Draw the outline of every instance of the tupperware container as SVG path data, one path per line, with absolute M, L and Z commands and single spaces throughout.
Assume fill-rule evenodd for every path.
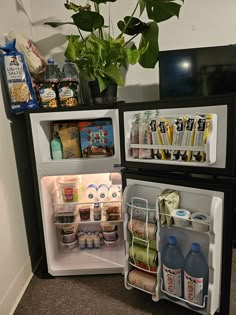
M 115 230 L 117 226 L 117 224 L 115 223 L 107 222 L 104 222 L 100 223 L 100 224 L 104 232 L 108 232 L 115 231 Z
M 64 202 L 77 202 L 79 199 L 79 194 L 81 187 L 81 180 L 79 176 L 63 176 L 60 180 L 59 182 L 61 194 Z
M 57 206 L 54 207 L 54 215 L 55 223 L 60 223 L 64 224 L 67 223 L 71 223 L 75 222 L 77 211 L 75 206 L 73 205 L 67 206 L 69 205 L 60 205 L 59 207 Z
M 76 240 L 77 237 L 76 232 L 68 233 L 64 233 L 66 232 L 62 231 L 62 243 L 67 244 L 67 243 L 71 243 L 75 241 L 76 241 Z
M 118 235 L 117 235 L 116 231 L 106 232 L 105 231 L 103 232 L 104 240 L 109 241 L 116 241 L 118 239 Z
M 90 220 L 90 213 L 91 209 L 90 205 L 82 205 L 80 206 L 79 207 L 80 220 L 82 221 L 86 221 Z
M 115 241 L 108 241 L 104 239 L 104 243 L 107 248 L 113 248 L 117 246 L 118 244 L 118 239 Z

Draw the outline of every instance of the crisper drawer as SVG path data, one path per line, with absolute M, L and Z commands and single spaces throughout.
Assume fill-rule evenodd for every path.
M 32 135 L 34 153 L 38 176 L 51 175 L 59 175 L 64 173 L 71 174 L 99 173 L 108 172 L 113 170 L 113 166 L 120 163 L 119 127 L 118 120 L 118 109 L 97 109 L 93 110 L 88 110 L 65 111 L 51 112 L 33 112 L 29 114 L 29 118 Z
M 205 173 L 220 175 L 235 176 L 235 150 L 233 144 L 236 139 L 234 130 L 235 118 L 235 97 L 225 97 L 211 98 L 209 97 L 182 101 L 141 103 L 123 106 L 121 106 L 120 124 L 121 132 L 121 142 L 124 149 L 121 153 L 122 155 L 122 165 L 128 168 L 149 169 L 155 170 Z

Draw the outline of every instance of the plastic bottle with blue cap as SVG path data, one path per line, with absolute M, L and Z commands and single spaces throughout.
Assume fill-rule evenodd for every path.
M 173 297 L 173 296 L 182 297 L 183 293 L 183 273 L 184 261 L 184 257 L 178 245 L 177 244 L 177 240 L 175 236 L 169 236 L 168 238 L 168 242 L 166 246 L 163 251 L 162 258 L 162 269 L 164 286 L 164 290 Z
M 191 248 L 185 259 L 184 270 L 184 296 L 185 300 L 198 305 L 202 306 L 204 302 L 204 296 L 207 295 L 208 281 L 208 266 L 206 260 L 201 251 L 201 247 L 199 243 L 192 243 Z

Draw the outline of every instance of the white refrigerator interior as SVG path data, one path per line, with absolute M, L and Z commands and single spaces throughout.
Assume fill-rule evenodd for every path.
M 40 183 L 41 207 L 47 259 L 49 273 L 54 276 L 67 275 L 94 274 L 115 273 L 122 273 L 124 269 L 124 260 L 125 254 L 123 226 L 121 204 L 121 177 L 119 173 L 103 173 L 99 174 L 93 174 L 66 176 L 43 176 Z M 114 226 L 115 230 L 116 238 L 115 242 L 106 242 L 103 238 L 103 225 L 109 224 Z M 69 185 L 74 185 L 73 179 L 77 181 L 78 191 L 74 192 L 75 200 L 67 202 Z M 107 217 L 109 209 L 117 209 L 115 217 Z M 81 234 L 85 242 L 80 241 Z
M 126 289 L 138 288 L 152 295 L 152 299 L 156 301 L 163 299 L 171 300 L 174 297 L 174 302 L 187 308 L 191 308 L 201 314 L 213 314 L 219 309 L 221 281 L 221 254 L 222 256 L 223 212 L 224 194 L 220 192 L 159 183 L 149 182 L 131 179 L 127 179 L 127 185 L 124 191 L 123 198 L 123 207 L 125 211 L 124 229 L 126 245 L 125 283 Z M 163 286 L 162 263 L 162 255 L 164 247 L 167 243 L 167 238 L 171 235 L 175 236 L 182 252 L 184 256 L 188 253 L 193 242 L 199 243 L 209 268 L 209 282 L 206 296 L 204 296 L 202 305 L 187 303 L 183 297 L 178 298 L 165 291 Z M 129 253 L 137 239 L 132 242 L 133 237 L 140 237 L 134 223 L 135 219 L 134 211 L 138 207 L 134 207 L 133 202 L 139 199 L 146 201 L 146 207 L 141 207 L 138 209 L 146 212 L 146 220 L 144 224 L 148 230 L 147 236 L 149 235 L 150 229 L 150 224 L 148 220 L 151 211 L 156 210 L 156 232 L 155 236 L 157 256 L 156 258 L 157 266 L 156 273 L 135 263 L 134 257 L 130 256 Z M 201 212 L 210 218 L 204 228 L 194 225 L 194 221 L 191 218 L 186 220 L 184 224 L 176 225 L 174 220 L 172 225 L 167 227 L 166 223 L 161 224 L 161 210 L 159 207 L 158 197 L 166 189 L 176 191 L 179 195 L 179 209 L 188 209 L 192 214 Z M 146 279 L 139 282 L 137 278 L 129 276 L 134 268 L 144 271 L 143 275 L 149 274 Z M 148 243 L 148 237 L 144 237 Z M 146 282 L 146 287 L 142 284 Z

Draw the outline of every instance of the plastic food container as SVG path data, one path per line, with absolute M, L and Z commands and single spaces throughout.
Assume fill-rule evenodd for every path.
M 209 229 L 209 216 L 204 213 L 195 213 L 191 215 L 192 221 L 192 225 L 193 229 L 202 232 L 207 232 Z
M 113 248 L 117 246 L 118 240 L 118 239 L 115 241 L 108 241 L 104 239 L 104 243 L 107 248 Z
M 91 209 L 89 205 L 82 205 L 84 206 L 80 206 L 79 211 L 81 221 L 85 221 L 90 220 L 90 211 Z
M 75 241 L 76 241 L 77 236 L 75 232 L 71 233 L 66 233 L 62 231 L 62 242 L 68 244 L 66 243 L 71 243 Z
M 109 241 L 116 241 L 118 238 L 116 231 L 106 232 L 105 231 L 103 232 L 104 240 Z
M 117 224 L 109 222 L 105 222 L 100 224 L 104 232 L 108 232 L 115 231 L 115 230 L 117 226 Z
M 64 202 L 77 202 L 79 198 L 80 184 L 80 177 L 76 176 L 64 176 L 59 182 L 61 192 L 62 196 Z
M 77 240 L 75 240 L 75 241 L 70 243 L 66 243 L 62 242 L 61 244 L 63 248 L 70 249 L 71 249 L 75 248 L 78 244 L 77 245 Z
M 175 225 L 181 227 L 185 227 L 189 226 L 189 220 L 191 216 L 191 212 L 187 210 L 183 209 L 177 209 L 173 211 L 172 212 L 172 213 Z

